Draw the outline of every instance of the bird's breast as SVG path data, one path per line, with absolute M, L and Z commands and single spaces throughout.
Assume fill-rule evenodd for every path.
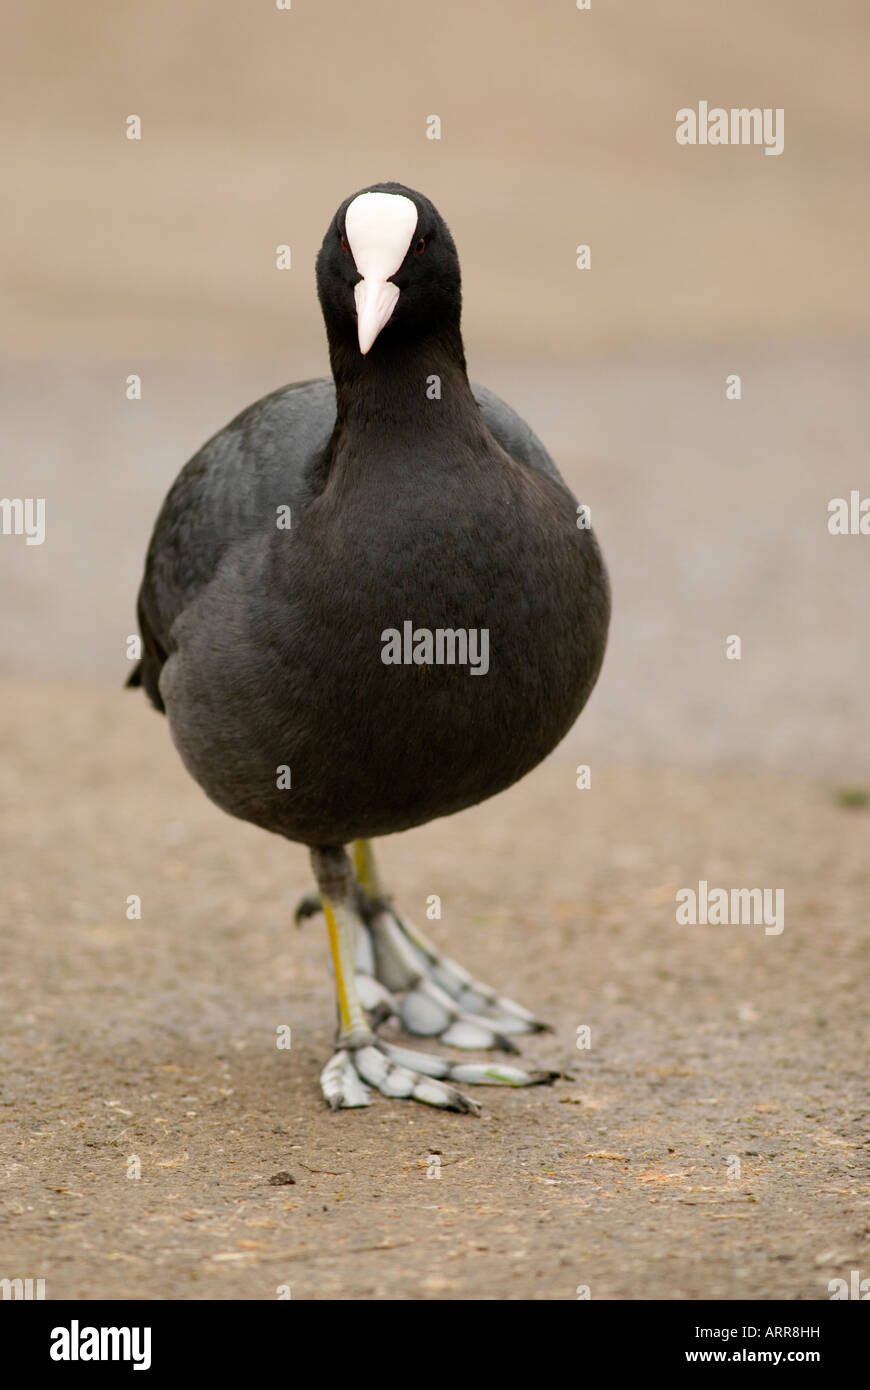
M 564 488 L 520 476 L 481 484 L 404 487 L 389 496 L 363 490 L 350 510 L 325 493 L 288 533 L 276 535 L 250 571 L 241 553 L 222 575 L 212 600 L 222 624 L 196 618 L 181 637 L 170 715 L 176 740 L 192 771 L 219 804 L 281 833 L 311 843 L 390 833 L 481 801 L 525 775 L 563 736 L 587 699 L 601 663 L 607 624 L 606 580 L 592 533 L 576 531 L 574 501 Z M 275 788 L 278 767 L 291 769 L 292 788 Z M 211 732 L 207 750 L 196 735 L 197 720 Z

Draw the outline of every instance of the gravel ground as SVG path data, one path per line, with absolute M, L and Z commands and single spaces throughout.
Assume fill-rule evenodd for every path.
M 867 809 L 841 805 L 831 785 L 767 774 L 595 768 L 591 790 L 576 790 L 572 765 L 557 755 L 518 787 L 487 805 L 388 841 L 383 864 L 400 902 L 422 921 L 426 896 L 441 894 L 444 918 L 431 931 L 475 972 L 544 1013 L 555 1030 L 523 1045 L 525 1058 L 565 1073 L 551 1089 L 480 1091 L 482 1117 L 455 1116 L 377 1097 L 371 1110 L 328 1114 L 318 1095 L 317 1072 L 331 1050 L 333 1003 L 325 933 L 318 919 L 295 931 L 291 908 L 310 883 L 305 852 L 221 815 L 185 776 L 160 720 L 137 698 L 86 686 L 7 681 L 3 686 L 2 779 L 9 824 L 2 845 L 4 936 L 0 1275 L 46 1279 L 48 1298 L 273 1298 L 287 1284 L 294 1298 L 573 1299 L 582 1284 L 597 1298 L 827 1298 L 827 1281 L 870 1264 L 870 1158 L 865 1057 Z M 712 885 L 784 887 L 786 928 L 777 936 L 755 926 L 677 926 L 674 893 L 703 877 Z M 292 1027 L 292 1050 L 276 1049 L 276 1028 Z M 141 896 L 142 920 L 126 920 L 129 894 Z M 591 1028 L 591 1047 L 577 1050 L 577 1027 Z

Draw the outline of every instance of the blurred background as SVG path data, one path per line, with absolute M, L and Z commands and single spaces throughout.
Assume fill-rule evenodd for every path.
M 593 5 L 490 0 L 415 8 L 379 0 L 297 0 L 284 12 L 269 0 L 202 0 L 31 5 L 13 0 L 6 7 L 2 393 L 5 496 L 45 496 L 47 539 L 40 548 L 2 537 L 2 668 L 13 677 L 119 686 L 149 528 L 169 483 L 196 447 L 252 400 L 285 382 L 328 370 L 312 264 L 329 218 L 344 195 L 375 180 L 399 179 L 428 193 L 454 230 L 464 271 L 464 327 L 470 372 L 525 414 L 591 512 L 613 575 L 613 640 L 600 686 L 565 751 L 611 761 L 761 766 L 843 777 L 868 768 L 870 537 L 830 537 L 827 501 L 870 486 L 867 389 L 870 106 L 865 98 L 870 16 L 862 1 L 712 0 L 593 0 Z M 680 147 L 674 139 L 676 110 L 699 104 L 785 108 L 785 152 L 769 158 L 760 147 Z M 725 661 L 725 637 L 742 637 L 743 661 Z M 742 376 L 743 400 L 725 400 L 727 374 Z M 292 246 L 292 270 L 275 269 L 276 246 Z M 142 401 L 126 400 L 126 378 L 141 375 Z M 575 268 L 578 244 L 591 246 L 591 270 Z M 141 117 L 142 140 L 126 139 L 127 116 Z M 427 139 L 428 116 L 440 116 L 441 140 Z

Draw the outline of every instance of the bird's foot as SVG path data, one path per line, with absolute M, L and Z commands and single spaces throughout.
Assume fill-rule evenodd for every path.
M 363 1004 L 377 1023 L 390 1016 L 396 1017 L 408 1033 L 419 1036 L 436 1036 L 444 1043 L 466 1049 L 496 1048 L 517 1053 L 514 1036 L 547 1030 L 549 1026 L 535 1017 L 531 1012 L 472 977 L 461 965 L 443 955 L 384 899 L 367 897 L 360 889 L 357 905 L 363 940 L 357 943 L 357 984 Z
M 393 1017 L 410 1032 L 464 1048 L 516 1050 L 513 1035 L 543 1030 L 546 1026 L 525 1009 L 487 987 L 441 953 L 395 911 L 378 886 L 367 842 L 358 842 L 362 872 L 354 875 L 346 851 L 332 847 L 312 850 L 312 862 L 318 882 L 336 972 L 340 1031 L 335 1053 L 321 1074 L 321 1089 L 333 1109 L 369 1106 L 372 1086 L 386 1096 L 410 1098 L 441 1108 L 474 1114 L 481 1108 L 451 1084 L 527 1086 L 553 1082 L 560 1073 L 549 1071 L 530 1072 L 501 1062 L 460 1062 L 407 1049 L 375 1035 L 374 1028 Z M 316 899 L 304 899 L 297 910 L 297 921 L 313 914 L 319 905 Z
M 464 1113 L 479 1113 L 481 1106 L 447 1082 L 457 1082 L 463 1085 L 505 1085 L 519 1087 L 549 1083 L 559 1074 L 548 1072 L 531 1073 L 500 1063 L 454 1063 L 447 1059 L 392 1045 L 372 1035 L 353 1044 L 341 1044 L 321 1074 L 321 1090 L 331 1109 L 363 1107 L 371 1104 L 371 1086 L 387 1097 L 413 1099 L 437 1107 Z

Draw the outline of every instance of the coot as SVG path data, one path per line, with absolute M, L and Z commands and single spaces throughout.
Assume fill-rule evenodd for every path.
M 583 707 L 600 671 L 609 623 L 609 587 L 598 545 L 547 451 L 521 418 L 492 392 L 468 382 L 460 325 L 460 271 L 456 248 L 444 220 L 426 197 L 398 183 L 380 183 L 346 198 L 330 223 L 315 268 L 334 378 L 288 385 L 252 405 L 210 440 L 179 474 L 156 520 L 137 606 L 144 654 L 131 678 L 166 715 L 179 755 L 209 797 L 226 811 L 309 847 L 335 966 L 339 1023 L 336 1051 L 320 1077 L 324 1095 L 334 1108 L 370 1104 L 370 1088 L 456 1110 L 478 1109 L 450 1083 L 532 1084 L 552 1077 L 495 1062 L 462 1064 L 396 1046 L 375 1031 L 386 1018 L 461 1048 L 517 1050 L 512 1038 L 546 1026 L 445 957 L 397 910 L 379 882 L 370 841 L 481 802 L 522 778 L 561 740 Z

